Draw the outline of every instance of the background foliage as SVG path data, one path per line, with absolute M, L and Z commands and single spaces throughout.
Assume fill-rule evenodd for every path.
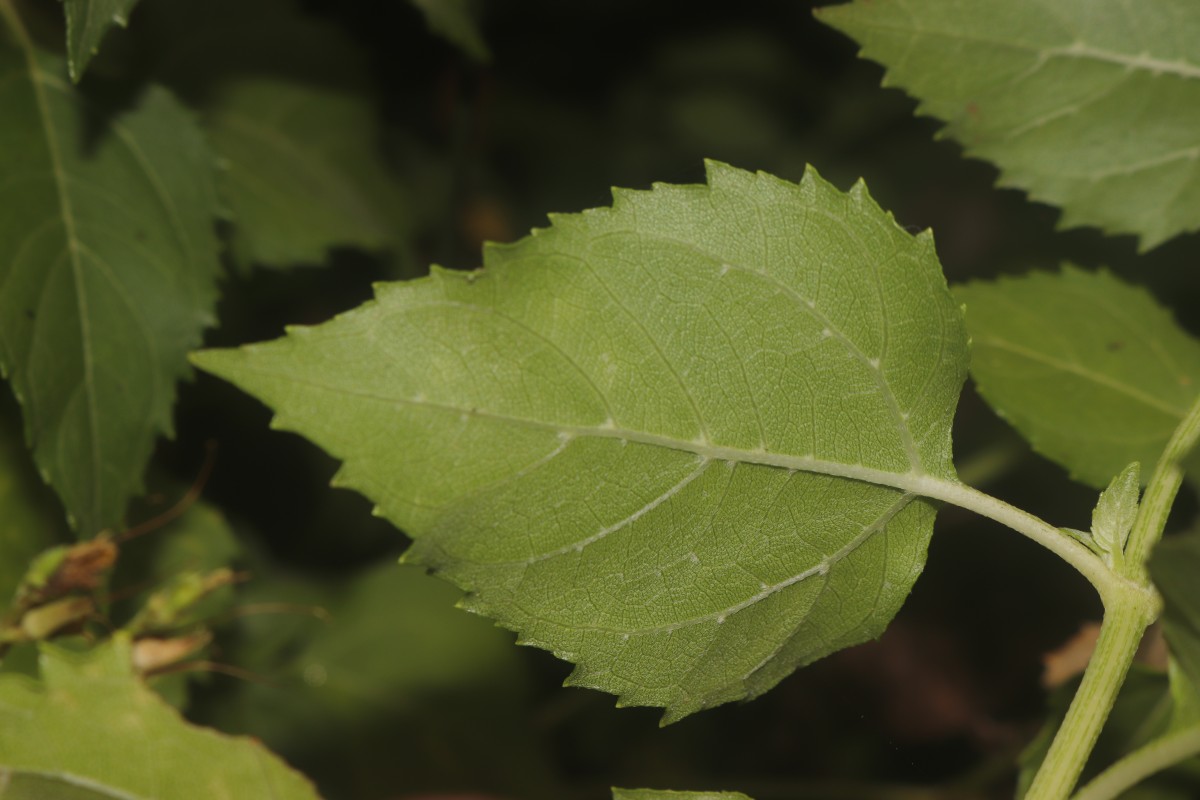
M 758 2 L 679 8 L 626 0 L 597 5 L 559 2 L 449 3 L 141 0 L 82 70 L 110 18 L 132 4 L 74 2 L 56 2 L 2 0 L 0 127 L 0 166 L 30 183 L 0 182 L 0 252 L 9 271 L 39 247 L 64 270 L 143 262 L 144 272 L 110 275 L 89 295 L 94 332 L 71 327 L 81 298 L 32 270 L 5 272 L 0 353 L 11 389 L 25 402 L 33 455 L 20 446 L 20 412 L 6 395 L 0 432 L 0 593 L 11 594 L 31 556 L 49 544 L 148 519 L 172 504 L 201 471 L 208 441 L 216 441 L 216 464 L 199 504 L 170 526 L 121 545 L 109 616 L 126 621 L 171 577 L 234 566 L 239 581 L 210 597 L 201 617 L 216 636 L 203 658 L 239 669 L 240 677 L 203 670 L 150 683 L 197 722 L 257 738 L 313 779 L 326 797 L 375 798 L 470 792 L 491 797 L 606 797 L 610 785 L 740 789 L 757 798 L 898 796 L 909 785 L 936 785 L 935 797 L 1009 796 L 1013 758 L 1043 722 L 1042 657 L 1100 612 L 1082 580 L 1031 544 L 952 508 L 940 515 L 924 577 L 881 641 L 836 654 L 783 682 L 766 702 L 719 708 L 660 731 L 654 710 L 613 708 L 609 696 L 559 687 L 569 668 L 542 652 L 511 647 L 511 635 L 453 609 L 455 589 L 393 563 L 407 541 L 355 494 L 327 489 L 335 464 L 301 439 L 269 431 L 267 410 L 207 376 L 171 389 L 185 350 L 199 343 L 230 345 L 278 336 L 286 324 L 321 322 L 369 298 L 371 281 L 421 274 L 428 264 L 475 268 L 483 240 L 512 241 L 556 212 L 610 204 L 609 187 L 702 181 L 705 157 L 798 180 L 809 162 L 843 190 L 863 176 L 876 200 L 910 230 L 934 229 L 940 261 L 953 284 L 1070 262 L 1112 274 L 1084 279 L 1092 291 L 1122 293 L 1120 281 L 1146 287 L 1194 331 L 1196 234 L 1184 235 L 1139 256 L 1139 242 L 1086 229 L 1057 232 L 1058 211 L 995 187 L 997 170 L 963 155 L 901 92 L 879 90 L 880 68 L 854 59 L 855 44 L 814 20 L 805 3 Z M 1051 520 L 1087 520 L 1095 493 L 1070 482 L 967 393 L 958 411 L 956 453 L 963 477 Z M 177 220 L 153 219 L 162 203 L 116 210 L 95 187 L 111 180 L 166 194 L 182 206 Z M 37 671 L 33 649 L 22 645 L 5 657 L 0 703 L 30 703 L 22 673 Z M 39 487 L 38 473 L 86 499 L 70 533 L 58 498 Z M 139 371 L 126 387 L 87 370 L 104 356 Z M 156 272 L 158 256 L 182 250 L 201 264 L 180 276 Z M 221 278 L 203 212 L 221 209 Z M 112 471 L 99 485 L 84 477 L 74 446 Z M 1126 689 L 1159 698 L 1169 689 L 1159 675 Z M 54 407 L 65 386 L 91 398 L 82 406 Z M 66 186 L 73 213 L 63 216 L 46 192 Z M 1189 644 L 1195 633 L 1168 619 L 1168 634 Z M 151 450 L 147 495 L 139 503 L 142 464 Z M 1084 477 L 1100 486 L 1125 464 Z M 110 125 L 128 132 L 115 143 L 97 135 Z M 167 139 L 160 157 L 134 145 Z M 205 161 L 188 144 L 203 139 L 214 155 Z M 72 165 L 69 152 L 87 152 L 95 159 Z M 104 430 L 86 410 L 103 407 Z M 1190 339 L 1178 357 L 1194 361 Z

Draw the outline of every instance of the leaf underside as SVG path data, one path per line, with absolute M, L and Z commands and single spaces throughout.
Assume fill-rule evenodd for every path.
M 520 639 L 578 663 L 568 683 L 618 693 L 623 704 L 664 706 L 668 721 L 708 706 L 761 694 L 800 665 L 881 633 L 922 570 L 934 506 L 892 485 L 914 475 L 953 478 L 949 432 L 966 362 L 964 330 L 927 234 L 912 238 L 872 202 L 861 183 L 844 195 L 810 171 L 799 185 L 710 162 L 707 184 L 614 192 L 614 207 L 552 218 L 552 226 L 513 245 L 488 247 L 483 271 L 468 274 L 436 270 L 425 280 L 377 286 L 377 300 L 317 328 L 295 328 L 277 342 L 197 354 L 194 363 L 239 385 L 276 409 L 275 427 L 298 431 L 346 462 L 334 482 L 361 491 L 416 541 L 407 555 L 471 591 L 464 605 L 520 632 Z
M 188 723 L 133 675 L 129 639 L 121 633 L 89 652 L 79 654 L 42 644 L 40 664 L 43 682 L 34 682 L 22 675 L 0 675 L 0 795 L 15 800 L 22 798 L 114 798 L 124 800 L 170 796 L 174 800 L 245 799 L 316 800 L 317 794 L 307 780 L 251 739 L 226 736 Z
M 170 430 L 175 381 L 189 373 L 185 356 L 211 321 L 219 266 L 212 218 L 216 205 L 211 157 L 188 113 L 159 88 L 148 92 L 136 110 L 111 118 L 92 106 L 66 81 L 63 60 L 38 52 L 16 23 L 0 29 L 0 194 L 8 211 L 0 220 L 0 365 L 22 405 L 36 463 L 61 497 L 77 528 L 88 536 L 119 521 L 128 499 L 139 491 L 143 469 L 157 435 Z
M 139 0 L 63 0 L 67 31 L 67 51 L 70 78 L 75 82 L 80 81 L 89 62 L 98 51 L 104 36 L 114 24 L 125 28 L 130 13 Z
M 1145 0 L 1135 4 L 1119 0 L 862 0 L 818 10 L 819 18 L 859 41 L 863 55 L 887 67 L 884 85 L 900 86 L 920 101 L 918 112 L 946 121 L 943 133 L 959 141 L 970 154 L 998 165 L 1003 185 L 1026 189 L 1032 198 L 1062 207 L 1062 226 L 1097 226 L 1109 232 L 1136 234 L 1146 250 L 1180 233 L 1200 229 L 1200 6 L 1192 0 Z
M 972 340 L 971 373 L 984 399 L 1041 453 L 1066 468 L 1076 478 L 1100 489 L 1131 462 L 1141 462 L 1147 477 L 1173 431 L 1185 416 L 1200 388 L 1200 347 L 1144 289 L 1129 285 L 1105 271 L 1089 272 L 1067 266 L 1059 273 L 1036 273 L 955 287 L 955 296 L 966 306 L 965 319 Z

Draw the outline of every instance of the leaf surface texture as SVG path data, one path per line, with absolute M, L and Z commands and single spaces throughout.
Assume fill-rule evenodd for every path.
M 27 434 L 40 470 L 61 496 L 78 529 L 87 536 L 116 523 L 141 484 L 141 475 L 157 434 L 170 431 L 175 382 L 189 373 L 185 355 L 211 321 L 219 266 L 212 218 L 217 206 L 210 154 L 188 113 L 162 89 L 151 89 L 133 111 L 116 115 L 90 105 L 67 81 L 63 61 L 37 51 L 11 13 L 1 14 L 0 42 L 0 198 L 10 210 L 0 220 L 0 363 L 24 409 Z
M 1153 465 L 1200 388 L 1200 345 L 1143 289 L 1129 285 L 1105 271 L 1089 272 L 1067 266 L 1059 274 L 1034 272 L 1021 277 L 975 282 L 954 289 L 966 308 L 966 323 L 972 339 L 971 373 L 983 397 L 1042 454 L 1067 468 L 1073 476 L 1100 489 L 1131 462 Z
M 946 121 L 945 133 L 960 142 L 970 154 L 990 161 L 1000 167 L 1002 184 L 1027 190 L 1033 199 L 1061 206 L 1063 226 L 1095 225 L 1109 232 L 1136 234 L 1145 250 L 1182 232 L 1200 229 L 1200 6 L 1191 0 L 976 0 L 861 0 L 819 10 L 819 18 L 858 40 L 864 56 L 883 64 L 889 70 L 883 84 L 901 87 L 921 101 L 918 111 Z
M 798 666 L 882 632 L 921 570 L 935 509 L 911 489 L 922 478 L 952 479 L 949 427 L 965 371 L 965 334 L 928 236 L 910 237 L 873 203 L 861 183 L 844 195 L 810 171 L 799 185 L 710 163 L 707 184 L 614 192 L 614 207 L 552 218 L 553 226 L 510 246 L 490 247 L 479 273 L 444 272 L 411 283 L 379 285 L 376 301 L 318 328 L 296 328 L 278 342 L 199 354 L 195 363 L 236 383 L 276 409 L 275 425 L 301 433 L 345 461 L 335 483 L 359 489 L 416 541 L 406 558 L 438 571 L 471 592 L 464 604 L 520 632 L 521 639 L 579 664 L 569 682 L 617 693 L 625 704 L 666 706 L 668 719 L 767 690 Z

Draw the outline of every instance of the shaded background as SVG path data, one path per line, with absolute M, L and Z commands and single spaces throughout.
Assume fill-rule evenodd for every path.
M 795 798 L 1007 797 L 1013 792 L 1013 761 L 1043 720 L 1046 697 L 1039 685 L 1041 658 L 1101 611 L 1085 581 L 1051 555 L 1006 529 L 952 508 L 940 513 L 925 575 L 885 637 L 805 668 L 754 703 L 720 707 L 661 730 L 653 709 L 615 709 L 609 695 L 558 687 L 570 668 L 544 652 L 510 646 L 511 635 L 452 608 L 456 592 L 443 584 L 390 566 L 406 541 L 354 493 L 326 488 L 337 464 L 297 436 L 269 431 L 267 409 L 224 383 L 202 376 L 181 390 L 176 441 L 163 443 L 156 460 L 183 485 L 198 474 L 208 440 L 218 442 L 217 463 L 204 497 L 224 510 L 242 535 L 243 563 L 254 578 L 241 588 L 240 603 L 286 603 L 286 613 L 242 616 L 225 627 L 218 656 L 251 672 L 252 681 L 208 675 L 194 687 L 190 715 L 225 729 L 257 735 L 317 781 L 329 798 L 404 798 L 453 793 L 512 798 L 602 798 L 610 785 L 741 790 L 761 800 Z M 1092 230 L 1055 233 L 1057 211 L 993 186 L 997 172 L 985 163 L 963 160 L 955 144 L 935 141 L 937 122 L 913 117 L 915 103 L 898 91 L 878 89 L 881 69 L 856 59 L 854 43 L 814 22 L 805 2 L 748 2 L 734 4 L 493 0 L 478 5 L 491 62 L 480 65 L 429 32 L 420 13 L 398 0 L 312 1 L 309 10 L 348 32 L 368 55 L 380 96 L 380 141 L 410 199 L 409 250 L 387 256 L 339 250 L 324 267 L 229 273 L 210 346 L 278 337 L 286 324 L 315 324 L 370 298 L 372 281 L 419 275 L 428 263 L 473 269 L 483 240 L 510 241 L 546 223 L 546 214 L 608 204 L 610 187 L 701 181 L 705 157 L 798 180 L 808 162 L 843 190 L 861 176 L 878 202 L 912 231 L 931 227 L 950 282 L 1051 267 L 1063 260 L 1112 270 L 1148 287 L 1194 331 L 1196 236 L 1178 239 L 1138 258 L 1132 238 L 1105 238 Z M 968 390 L 956 423 L 956 450 L 964 478 L 1057 524 L 1085 527 L 1095 495 L 1034 454 Z

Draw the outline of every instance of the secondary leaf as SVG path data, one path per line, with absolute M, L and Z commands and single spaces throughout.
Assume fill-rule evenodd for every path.
M 282 800 L 318 797 L 309 782 L 252 740 L 226 736 L 189 724 L 137 679 L 131 667 L 129 638 L 121 634 L 87 653 L 74 653 L 49 645 L 41 645 L 41 683 L 16 675 L 0 675 L 0 794 L 7 798 L 159 798 L 163 800 L 209 800 L 214 797 L 253 800 L 266 797 Z
M 1112 232 L 1137 234 L 1146 250 L 1182 232 L 1200 229 L 1200 7 L 1191 0 L 1147 0 L 1133 5 L 1122 0 L 975 0 L 969 3 L 948 3 L 943 0 L 861 0 L 819 10 L 818 17 L 860 42 L 863 54 L 889 68 L 883 84 L 900 86 L 922 101 L 917 111 L 945 120 L 944 132 L 962 143 L 969 154 L 992 161 L 1001 169 L 1003 184 L 1027 189 L 1033 198 L 1063 207 L 1063 226 L 1095 225 Z
M 964 303 L 972 344 L 971 373 L 984 399 L 1042 454 L 1065 467 L 1075 478 L 1101 489 L 1129 463 L 1155 464 L 1167 440 L 1193 402 L 1200 383 L 1200 347 L 1144 289 L 1132 286 L 1103 271 L 1093 273 L 1066 266 L 1060 274 L 1036 273 L 989 282 L 979 281 L 955 288 L 955 296 Z
M 66 526 L 48 491 L 39 481 L 28 453 L 22 442 L 15 412 L 10 415 L 7 402 L 0 412 L 0 619 L 4 615 L 25 572 L 36 555 L 56 544 L 64 537 Z
M 128 24 L 128 15 L 139 0 L 63 0 L 67 27 L 67 46 L 69 73 L 72 81 L 79 82 L 91 58 L 95 55 L 104 36 L 114 24 L 124 27 Z
M 1105 553 L 1115 554 L 1122 553 L 1138 512 L 1140 476 L 1140 464 L 1133 462 L 1114 478 L 1101 494 L 1092 515 L 1091 534 Z
M 332 245 L 353 245 L 375 251 L 397 246 L 404 240 L 405 202 L 377 148 L 375 111 L 368 95 L 268 78 L 246 78 L 224 87 L 208 106 L 205 122 L 210 142 L 223 161 L 222 190 L 236 224 L 232 247 L 239 264 L 274 266 L 324 262 Z
M 408 202 L 381 150 L 375 90 L 360 48 L 327 21 L 305 15 L 287 0 L 208 0 L 176 0 L 171 3 L 147 6 L 139 26 L 153 36 L 153 74 L 200 112 L 206 136 L 221 161 L 220 192 L 233 222 L 232 251 L 239 265 L 279 267 L 324 263 L 332 246 L 354 246 L 369 250 L 404 251 L 408 238 Z
M 143 469 L 157 434 L 170 431 L 174 383 L 189 372 L 184 356 L 212 319 L 218 265 L 212 219 L 216 204 L 210 155 L 189 115 L 161 89 L 149 90 L 136 110 L 113 117 L 91 105 L 66 82 L 63 60 L 38 51 L 6 4 L 0 36 L 0 199 L 9 209 L 0 222 L 0 364 L 24 409 L 27 435 L 40 470 L 62 497 L 76 528 L 88 536 L 119 521 L 128 499 L 139 491 Z
M 1153 582 L 1163 597 L 1163 631 L 1170 649 L 1171 661 L 1170 677 L 1176 705 L 1175 726 L 1200 723 L 1200 589 L 1196 577 L 1200 572 L 1200 533 L 1194 532 L 1166 538 L 1155 547 L 1148 565 Z
M 613 208 L 553 218 L 553 226 L 511 246 L 488 248 L 483 271 L 469 274 L 437 270 L 425 280 L 379 286 L 376 300 L 319 328 L 297 328 L 275 343 L 197 354 L 196 363 L 254 393 L 277 411 L 275 426 L 298 431 L 346 462 L 336 480 L 377 501 L 380 512 L 417 539 L 407 559 L 433 568 L 473 593 L 465 604 L 519 631 L 522 639 L 579 664 L 569 682 L 617 693 L 624 704 L 665 705 L 668 719 L 767 690 L 798 666 L 878 634 L 899 607 L 922 567 L 935 508 L 913 492 L 923 477 L 953 478 L 949 431 L 966 361 L 964 331 L 927 234 L 912 238 L 873 203 L 860 183 L 844 195 L 809 171 L 800 186 L 710 162 L 707 186 L 657 186 L 650 192 L 615 191 Z
M 457 46 L 464 52 L 478 61 L 486 61 L 490 59 L 490 52 L 481 32 L 470 0 L 410 0 L 425 16 L 430 29 Z
M 627 789 L 613 788 L 613 800 L 752 800 L 748 796 L 737 792 L 707 792 L 656 790 L 646 789 Z

